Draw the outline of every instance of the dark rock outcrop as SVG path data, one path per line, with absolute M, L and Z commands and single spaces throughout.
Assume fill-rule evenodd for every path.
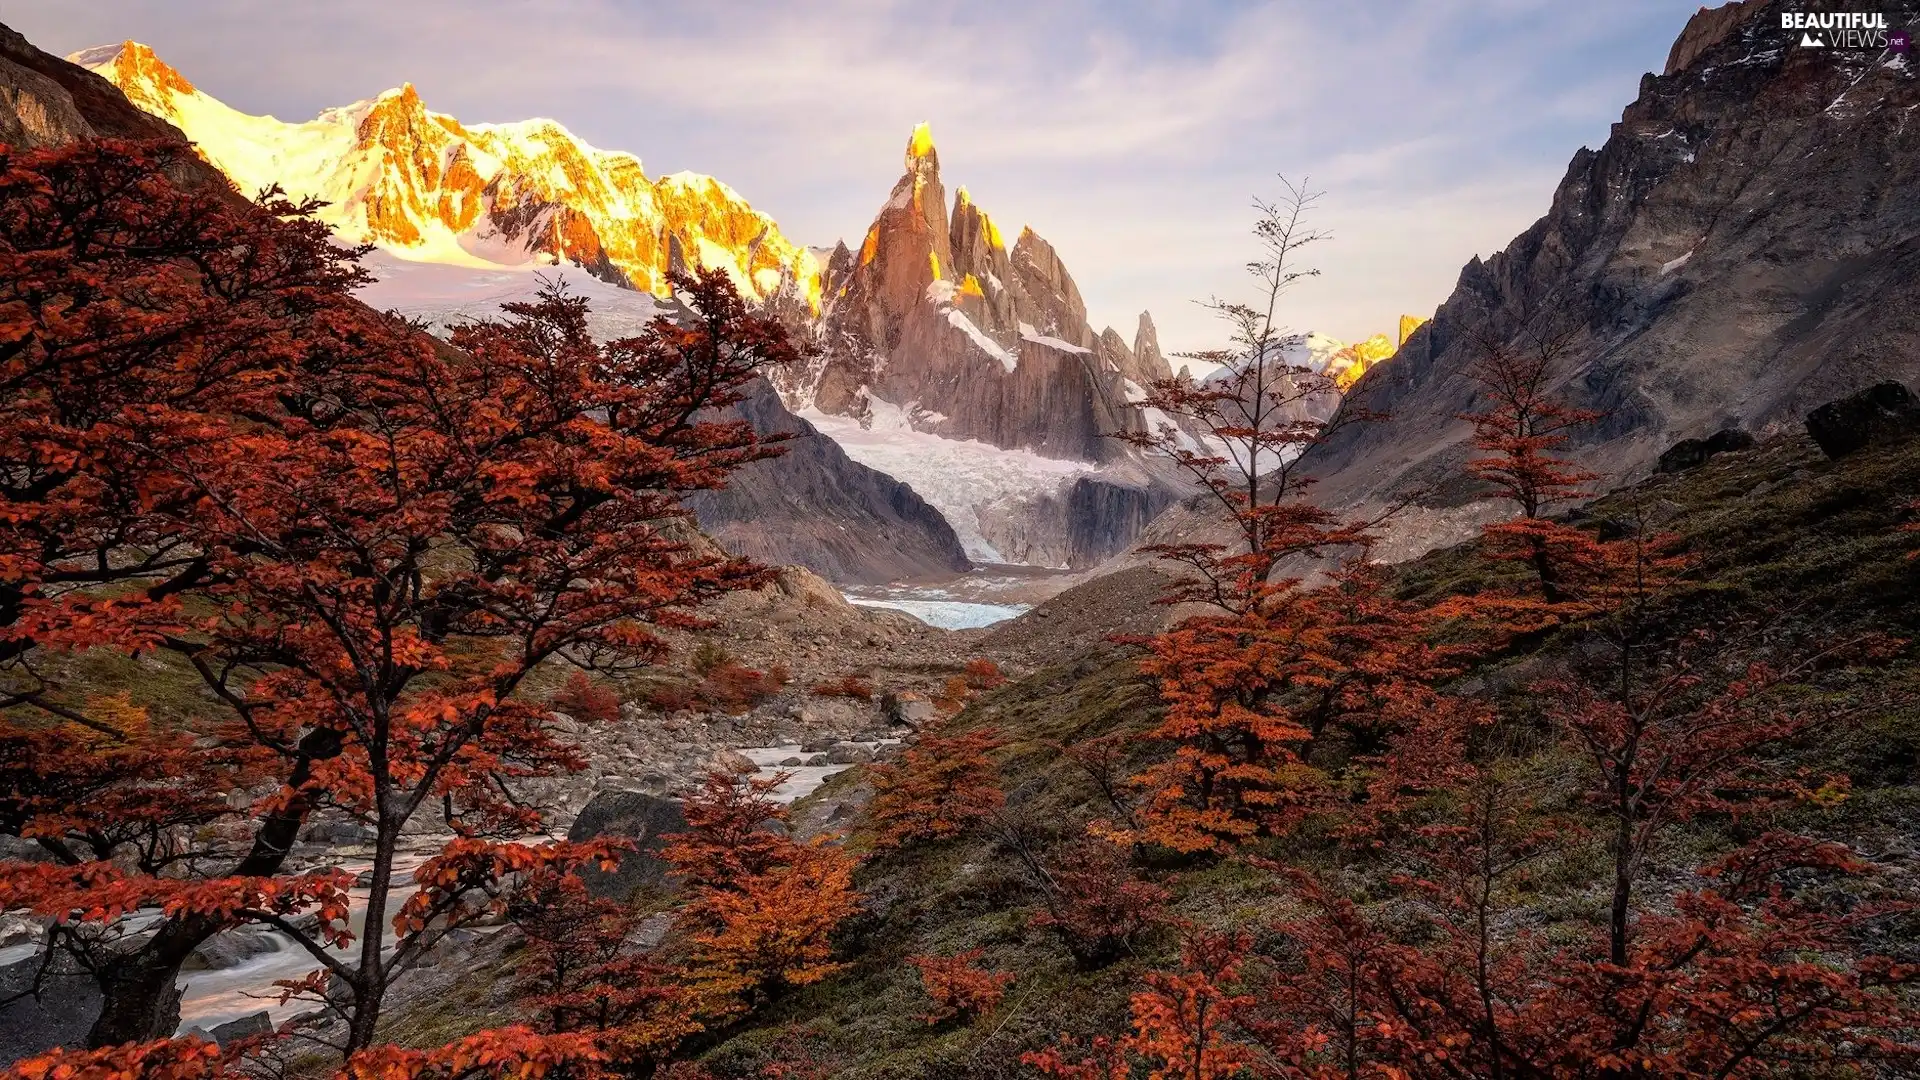
M 1920 434 L 1920 402 L 1904 383 L 1886 380 L 1850 396 L 1827 403 L 1811 411 L 1804 422 L 1808 433 L 1828 458 L 1839 458 L 1873 445 L 1904 440 Z
M 839 445 L 787 410 L 769 384 L 757 382 L 736 409 L 763 435 L 790 435 L 779 457 L 749 464 L 736 472 L 725 490 L 695 493 L 687 501 L 703 529 L 731 553 L 773 565 L 800 565 L 839 583 L 878 583 L 966 572 L 971 566 L 950 524 L 906 484 L 851 460 Z
M 1350 425 L 1310 452 L 1305 466 L 1321 481 L 1316 496 L 1335 508 L 1377 503 L 1410 489 L 1436 493 L 1398 525 L 1422 533 L 1407 553 L 1455 539 L 1479 493 L 1453 479 L 1470 453 L 1461 414 L 1476 406 L 1476 388 L 1466 373 L 1485 339 L 1517 346 L 1547 336 L 1562 345 L 1549 376 L 1556 396 L 1607 415 L 1569 449 L 1586 468 L 1620 478 L 1648 469 L 1682 431 L 1793 426 L 1813 407 L 1878 380 L 1920 378 L 1920 126 L 1908 119 L 1920 100 L 1920 71 L 1879 51 L 1801 48 L 1779 21 L 1787 0 L 1754 0 L 1696 16 L 1676 46 L 1668 74 L 1647 76 L 1603 148 L 1576 153 L 1547 214 L 1498 254 L 1467 264 L 1452 295 L 1389 363 L 1359 382 L 1357 403 L 1392 416 L 1384 423 Z M 1920 21 L 1920 5 L 1908 0 L 1883 8 L 1892 26 Z
M 57 1047 L 82 1047 L 101 1007 L 101 996 L 92 978 L 64 955 L 57 955 L 42 973 L 43 956 L 35 955 L 0 968 L 0 999 L 9 1002 L 0 1009 L 0 1068 L 24 1058 L 37 1055 Z
M 686 831 L 687 823 L 679 802 L 639 792 L 603 791 L 589 801 L 570 827 L 566 839 L 577 842 L 603 837 L 621 838 L 633 842 L 636 849 L 623 855 L 615 871 L 605 872 L 589 866 L 580 874 L 591 895 L 623 901 L 638 892 L 672 888 L 669 866 L 657 856 L 671 834 Z
M 1654 469 L 1660 473 L 1677 473 L 1697 467 L 1718 454 L 1751 449 L 1756 443 L 1754 436 L 1742 430 L 1729 428 L 1717 432 L 1705 439 L 1683 439 L 1661 454 Z

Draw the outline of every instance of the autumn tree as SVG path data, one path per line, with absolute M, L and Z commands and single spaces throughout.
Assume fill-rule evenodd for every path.
M 1586 487 L 1600 476 L 1578 467 L 1562 456 L 1573 435 L 1603 419 L 1604 413 L 1570 406 L 1555 392 L 1568 349 L 1566 337 L 1532 332 L 1516 343 L 1483 339 L 1468 375 L 1479 388 L 1481 409 L 1460 415 L 1473 426 L 1472 447 L 1483 455 L 1468 461 L 1467 472 L 1515 507 L 1518 517 L 1488 526 L 1483 533 L 1494 556 L 1522 562 L 1532 570 L 1542 601 L 1551 608 L 1576 597 L 1582 576 L 1604 557 L 1593 535 L 1548 517 L 1552 510 L 1591 497 Z
M 723 1015 L 829 977 L 844 966 L 832 960 L 832 934 L 857 908 L 860 896 L 851 885 L 855 859 L 824 836 L 801 843 L 785 832 L 786 809 L 773 801 L 773 791 L 788 778 L 784 773 L 764 779 L 710 771 L 699 790 L 685 801 L 688 831 L 677 835 L 662 852 L 687 890 L 677 913 L 677 925 L 689 944 L 687 968 L 708 1015 Z
M 1097 1039 L 1089 1054 L 1057 1046 L 1024 1055 L 1022 1060 L 1046 1076 L 1067 1080 L 1129 1080 L 1134 1074 L 1135 1061 L 1146 1067 L 1147 1075 L 1166 1080 L 1223 1080 L 1248 1075 L 1257 1059 L 1257 1047 L 1236 1037 L 1235 1014 L 1253 1004 L 1239 983 L 1250 942 L 1241 935 L 1219 935 L 1190 929 L 1184 936 L 1180 971 L 1148 973 L 1130 1003 L 1131 1029 L 1121 1040 Z
M 680 1041 L 701 1030 L 695 998 L 682 973 L 653 959 L 635 944 L 641 916 L 630 907 L 591 896 L 576 875 L 546 874 L 520 891 L 508 909 L 508 917 L 528 943 L 529 956 L 519 967 L 529 1003 L 543 1012 L 545 1033 L 590 1033 L 610 1064 L 624 1071 L 643 1071 L 660 1066 Z
M 1177 579 L 1164 602 L 1205 605 L 1207 610 L 1144 642 L 1150 651 L 1141 669 L 1158 684 L 1168 712 L 1149 737 L 1170 744 L 1173 755 L 1134 779 L 1144 795 L 1127 839 L 1190 854 L 1220 852 L 1284 825 L 1314 798 L 1323 781 L 1305 761 L 1305 750 L 1342 694 L 1344 673 L 1309 671 L 1321 665 L 1327 608 L 1310 603 L 1311 577 L 1324 563 L 1364 557 L 1377 521 L 1345 521 L 1308 498 L 1312 481 L 1303 467 L 1306 452 L 1346 426 L 1377 418 L 1357 400 L 1343 402 L 1331 377 L 1305 363 L 1304 347 L 1279 324 L 1280 301 L 1295 284 L 1318 273 L 1302 264 L 1303 250 L 1327 238 L 1308 221 L 1320 194 L 1289 182 L 1279 203 L 1259 202 L 1255 230 L 1262 256 L 1248 266 L 1258 285 L 1254 301 L 1213 303 L 1232 331 L 1230 347 L 1194 357 L 1218 369 L 1202 382 L 1179 378 L 1156 383 L 1138 406 L 1168 418 L 1149 430 L 1119 436 L 1185 471 L 1238 533 L 1235 544 L 1184 543 L 1147 548 L 1176 565 Z M 1313 687 L 1324 699 L 1316 717 L 1303 717 L 1298 696 Z
M 874 795 L 866 810 L 876 849 L 887 850 L 957 837 L 989 817 L 1006 802 L 992 753 L 1004 744 L 997 732 L 989 727 L 953 733 L 940 727 L 927 727 L 896 763 L 879 763 L 867 769 Z
M 1124 849 L 1100 839 L 1084 838 L 1065 846 L 1050 859 L 1042 860 L 1024 845 L 1016 849 L 1023 854 L 1042 894 L 1044 907 L 1030 919 L 1032 926 L 1054 932 L 1082 969 L 1097 969 L 1132 953 L 1140 938 L 1163 921 L 1163 908 L 1172 895 L 1166 888 L 1135 875 Z
M 767 454 L 745 426 L 706 419 L 761 368 L 791 355 L 783 333 L 749 313 L 721 275 L 675 278 L 685 318 L 656 320 L 640 337 L 601 346 L 586 333 L 585 302 L 557 290 L 457 332 L 452 350 L 350 301 L 358 272 L 295 207 L 245 211 L 172 193 L 157 161 L 135 149 L 88 145 L 7 160 L 8 360 L 17 371 L 3 438 L 61 465 L 34 486 L 58 497 L 36 530 L 103 539 L 54 551 L 35 532 L 11 532 L 21 597 L 8 630 L 17 658 L 102 647 L 173 655 L 201 677 L 216 704 L 180 733 L 215 761 L 226 754 L 279 791 L 227 816 L 228 828 L 169 829 L 165 867 L 131 857 L 150 827 L 113 850 L 67 843 L 85 824 L 49 785 L 32 805 L 10 810 L 21 834 L 39 837 L 62 861 L 6 876 L 6 902 L 96 928 L 86 962 L 106 995 L 93 1043 L 133 1042 L 156 1035 L 181 960 L 210 935 L 242 921 L 286 931 L 323 972 L 308 988 L 344 1020 L 343 1052 L 371 1046 L 386 988 L 448 929 L 504 903 L 504 882 L 600 856 L 591 848 L 511 844 L 541 817 L 517 792 L 525 779 L 575 767 L 577 754 L 552 738 L 545 709 L 517 695 L 527 674 L 554 657 L 613 672 L 658 658 L 665 647 L 650 626 L 691 626 L 700 601 L 761 580 L 753 566 L 695 553 L 680 541 L 682 492 L 721 484 L 732 467 Z M 293 836 L 322 807 L 359 818 L 375 835 L 367 924 L 378 929 L 347 949 L 340 875 L 280 875 Z M 8 711 L 10 729 L 70 743 L 53 761 L 87 757 L 85 715 L 40 686 Z M 423 811 L 435 814 L 457 839 L 422 868 L 411 896 L 395 895 L 398 836 Z M 117 940 L 123 917 L 137 907 L 159 907 L 163 919 L 138 942 Z M 121 515 L 117 525 L 75 525 L 82 503 Z M 52 590 L 49 576 L 96 561 L 119 575 L 63 578 Z M 110 455 L 59 448 L 78 439 L 111 439 Z
M 1294 557 L 1338 553 L 1365 538 L 1368 522 L 1343 522 L 1305 497 L 1312 482 L 1301 466 L 1302 455 L 1343 427 L 1375 418 L 1355 402 L 1334 411 L 1340 395 L 1331 377 L 1295 359 L 1300 346 L 1279 321 L 1279 301 L 1299 282 L 1320 272 L 1301 264 L 1303 250 L 1330 238 L 1308 220 L 1322 193 L 1282 179 L 1284 194 L 1277 202 L 1256 201 L 1255 235 L 1262 255 L 1248 265 L 1258 294 L 1247 303 L 1214 299 L 1209 305 L 1231 329 L 1228 347 L 1188 357 L 1215 372 L 1202 381 L 1179 377 L 1155 382 L 1135 407 L 1156 420 L 1148 430 L 1116 433 L 1116 437 L 1177 466 L 1220 509 L 1239 535 L 1234 546 L 1196 542 L 1144 548 L 1178 565 L 1184 575 L 1167 601 L 1204 603 L 1234 614 L 1259 606 L 1284 589 L 1268 582 L 1276 566 Z
M 907 961 L 919 971 L 923 987 L 932 1005 L 931 1011 L 922 1017 L 928 1024 L 936 1025 L 958 1018 L 969 1018 L 992 1012 L 998 1005 L 1015 976 L 1009 972 L 996 972 L 976 967 L 983 950 L 972 949 L 947 957 L 924 955 L 909 956 Z

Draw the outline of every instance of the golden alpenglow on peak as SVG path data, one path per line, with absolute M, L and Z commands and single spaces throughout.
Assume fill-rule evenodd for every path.
M 1398 337 L 1398 345 L 1403 347 L 1406 342 L 1418 329 L 1429 321 L 1427 318 L 1411 315 L 1402 315 L 1399 320 Z
M 925 158 L 934 151 L 934 145 L 929 123 L 923 121 L 915 127 L 909 141 L 908 154 L 910 159 Z
M 373 243 L 409 261 L 474 266 L 538 267 L 569 263 L 604 281 L 664 296 L 676 247 L 689 263 L 725 271 L 748 296 L 763 299 L 786 291 L 818 311 L 821 270 L 813 253 L 783 236 L 775 222 L 730 188 L 705 175 L 681 174 L 650 181 L 633 154 L 595 148 L 549 118 L 469 126 L 427 107 L 411 81 L 299 124 L 243 113 L 198 90 L 145 46 L 132 42 L 74 53 L 73 61 L 109 79 L 139 108 L 178 126 L 202 156 L 247 192 L 280 183 L 295 199 L 313 196 L 324 201 L 318 216 L 346 241 Z

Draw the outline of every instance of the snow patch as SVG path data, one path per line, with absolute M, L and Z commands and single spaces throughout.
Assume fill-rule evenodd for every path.
M 1001 363 L 1008 375 L 1014 373 L 1018 366 L 1018 357 L 1001 346 L 977 327 L 961 310 L 955 309 L 947 311 L 947 319 L 949 324 L 965 332 L 974 345 Z
M 1028 332 L 1031 328 L 1022 323 L 1022 334 L 1023 340 L 1031 341 L 1058 350 L 1071 353 L 1089 354 L 1093 351 L 1081 346 L 1075 345 L 1055 337 Z

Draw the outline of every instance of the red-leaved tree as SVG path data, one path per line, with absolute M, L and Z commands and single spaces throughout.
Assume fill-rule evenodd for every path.
M 781 329 L 749 313 L 721 274 L 675 278 L 686 318 L 656 321 L 637 338 L 601 345 L 587 334 L 585 302 L 556 290 L 457 332 L 452 350 L 350 300 L 358 272 L 295 207 L 250 212 L 174 193 L 154 156 L 135 148 L 86 145 L 6 159 L 7 294 L 0 303 L 12 384 L 0 438 L 19 448 L 42 522 L 8 532 L 7 564 L 19 596 L 7 632 L 23 685 L 6 712 L 9 741 L 49 745 L 47 778 L 21 774 L 2 818 L 60 859 L 6 875 L 3 902 L 68 921 L 54 944 L 74 950 L 106 996 L 92 1042 L 103 1046 L 161 1035 L 179 963 L 214 932 L 248 921 L 286 932 L 323 973 L 304 987 L 344 1021 L 337 1048 L 351 1055 L 372 1046 L 386 989 L 448 930 L 503 904 L 508 882 L 606 855 L 594 846 L 520 846 L 541 815 L 518 794 L 524 780 L 576 767 L 577 753 L 553 739 L 544 707 L 517 696 L 526 675 L 555 656 L 613 672 L 661 656 L 656 626 L 690 627 L 702 600 L 762 580 L 756 567 L 695 552 L 683 542 L 682 492 L 719 485 L 733 467 L 767 454 L 744 424 L 709 421 L 762 368 L 792 355 Z M 133 739 L 77 709 L 41 659 L 98 647 L 170 654 L 202 680 L 215 704 L 162 735 Z M 143 824 L 97 830 L 102 810 L 67 801 L 99 772 L 96 737 L 234 773 L 214 790 L 259 784 L 271 793 L 215 821 L 211 803 L 186 800 L 192 819 L 160 827 L 137 779 L 168 767 L 152 760 L 120 789 Z M 360 819 L 375 835 L 366 934 L 348 950 L 343 876 L 280 874 L 296 833 L 322 807 Z M 395 892 L 398 839 L 426 811 L 457 838 L 421 868 L 410 896 Z M 163 918 L 137 941 L 120 932 L 126 914 L 157 907 Z M 53 550 L 42 533 L 96 538 Z M 83 571 L 87 563 L 115 567 L 116 581 Z

